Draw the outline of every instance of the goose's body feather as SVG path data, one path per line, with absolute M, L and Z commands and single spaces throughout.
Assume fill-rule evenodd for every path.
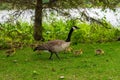
M 41 50 L 47 50 L 51 52 L 55 52 L 58 53 L 58 52 L 64 51 L 70 45 L 70 42 L 66 42 L 64 40 L 52 40 L 52 41 L 48 41 L 47 43 L 44 43 L 45 44 L 39 45 L 42 46 L 44 49 Z M 39 46 L 38 47 L 39 47 Z M 40 49 L 40 48 L 39 49 Z
M 57 52 L 57 53 L 65 50 L 70 44 L 70 42 L 66 42 L 63 40 L 53 40 L 55 41 L 50 41 L 48 44 L 52 46 L 48 48 L 51 48 L 49 49 L 53 51 L 51 52 Z

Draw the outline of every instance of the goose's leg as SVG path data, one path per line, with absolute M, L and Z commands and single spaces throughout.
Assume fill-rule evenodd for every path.
M 56 52 L 55 55 L 56 55 L 59 60 L 60 58 Z
M 53 53 L 51 51 L 51 54 L 49 58 L 50 60 L 52 57 Z

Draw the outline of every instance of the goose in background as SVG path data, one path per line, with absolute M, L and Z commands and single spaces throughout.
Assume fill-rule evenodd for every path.
M 96 49 L 95 51 L 95 55 L 100 55 L 104 54 L 104 51 L 101 49 Z
M 83 50 L 81 49 L 77 50 L 75 50 L 74 53 L 75 56 L 82 55 L 83 54 Z
M 11 55 L 15 54 L 16 50 L 15 48 L 10 48 L 12 49 L 8 49 L 5 53 L 7 57 L 11 56 Z

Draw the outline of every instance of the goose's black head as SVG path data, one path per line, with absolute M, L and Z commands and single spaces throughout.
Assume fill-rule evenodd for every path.
M 75 30 L 80 28 L 76 26 L 73 26 L 72 29 Z

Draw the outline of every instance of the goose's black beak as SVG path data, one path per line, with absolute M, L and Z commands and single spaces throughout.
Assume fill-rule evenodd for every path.
M 76 29 L 80 29 L 78 26 Z

